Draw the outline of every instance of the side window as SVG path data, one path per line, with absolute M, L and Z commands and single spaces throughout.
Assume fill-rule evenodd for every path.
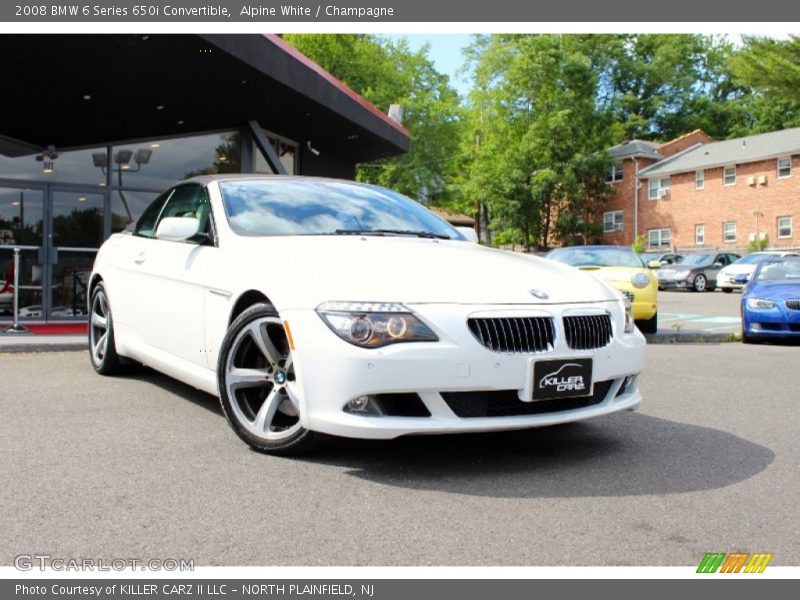
M 162 194 L 148 206 L 142 214 L 137 222 L 133 234 L 139 236 L 151 238 L 155 236 L 156 226 L 156 222 L 167 200 L 174 190 L 168 190 Z
M 176 187 L 161 213 L 160 220 L 166 217 L 178 217 L 197 218 L 199 222 L 198 232 L 211 234 L 210 219 L 210 204 L 204 186 L 193 184 Z

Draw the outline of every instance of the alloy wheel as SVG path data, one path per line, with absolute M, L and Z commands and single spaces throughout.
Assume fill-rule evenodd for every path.
M 90 350 L 93 362 L 99 367 L 102 366 L 108 352 L 110 312 L 109 313 L 108 302 L 104 292 L 100 290 L 95 295 L 92 303 L 89 330 L 90 346 Z
M 234 416 L 243 428 L 256 437 L 269 441 L 279 441 L 290 437 L 301 429 L 299 399 L 292 355 L 282 321 L 276 316 L 259 317 L 248 323 L 239 331 L 228 352 L 225 363 L 224 384 Z

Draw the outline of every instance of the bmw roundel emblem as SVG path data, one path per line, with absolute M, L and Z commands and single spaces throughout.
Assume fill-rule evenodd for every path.
M 534 289 L 529 290 L 529 291 L 531 295 L 538 299 L 546 299 L 549 297 L 547 293 L 543 291 L 535 289 Z

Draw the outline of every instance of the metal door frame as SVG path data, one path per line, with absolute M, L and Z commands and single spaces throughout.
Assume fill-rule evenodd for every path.
M 19 180 L 19 179 L 0 179 L 0 187 L 23 190 L 27 189 L 39 191 L 43 194 L 43 227 L 42 244 L 38 246 L 39 258 L 39 264 L 42 268 L 42 301 L 43 313 L 41 317 L 26 319 L 26 322 L 37 322 L 72 321 L 79 322 L 88 320 L 88 315 L 73 317 L 65 317 L 51 318 L 52 302 L 52 285 L 54 248 L 53 239 L 53 193 L 60 191 L 83 193 L 103 196 L 103 223 L 102 240 L 109 238 L 111 227 L 111 196 L 108 186 L 103 187 L 84 184 Z

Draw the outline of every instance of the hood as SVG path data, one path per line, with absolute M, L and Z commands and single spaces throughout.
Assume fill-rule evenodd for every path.
M 752 274 L 754 271 L 757 265 L 753 264 L 747 264 L 735 265 L 735 264 L 724 267 L 720 272 L 729 275 Z
M 580 267 L 579 270 L 595 277 L 612 285 L 617 284 L 630 284 L 633 276 L 638 273 L 646 273 L 650 278 L 651 274 L 649 269 L 644 268 L 626 267 Z
M 766 282 L 759 282 L 747 289 L 746 296 L 782 301 L 789 299 L 800 299 L 800 283 L 794 282 L 764 281 Z
M 236 245 L 242 259 L 237 261 L 242 288 L 263 288 L 274 303 L 287 308 L 313 308 L 325 301 L 374 301 L 414 303 L 508 304 L 542 304 L 618 300 L 618 294 L 589 275 L 557 262 L 537 257 L 482 247 L 474 243 L 406 237 L 348 236 L 307 236 L 309 237 L 237 238 Z M 537 299 L 530 293 L 531 288 L 547 293 L 547 299 Z M 264 270 L 253 271 L 253 266 L 260 263 L 253 257 L 263 257 Z

